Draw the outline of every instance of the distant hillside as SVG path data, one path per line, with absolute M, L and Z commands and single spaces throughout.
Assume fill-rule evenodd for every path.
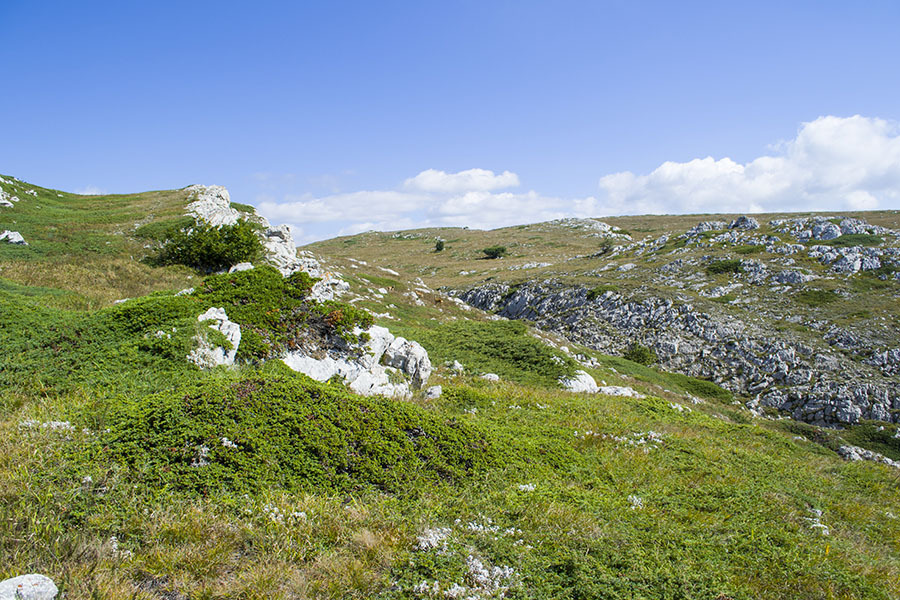
M 215 185 L 122 196 L 78 196 L 2 177 L 0 233 L 0 260 L 0 580 L 33 572 L 52 578 L 64 598 L 267 598 L 689 599 L 730 600 L 900 597 L 900 431 L 896 422 L 897 214 L 828 215 L 804 228 L 795 215 L 756 215 L 760 227 L 737 216 L 643 217 L 553 222 L 489 231 L 438 229 L 347 236 L 295 250 L 287 228 L 270 224 Z M 174 256 L 240 256 L 228 244 L 248 246 L 251 258 L 222 269 L 155 264 L 174 239 L 184 246 Z

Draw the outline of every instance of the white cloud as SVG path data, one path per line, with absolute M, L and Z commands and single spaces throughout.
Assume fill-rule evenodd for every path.
M 107 190 L 98 187 L 93 185 L 88 185 L 75 191 L 76 194 L 81 195 L 104 195 L 108 193 Z
M 421 172 L 413 178 L 407 179 L 404 183 L 404 187 L 428 192 L 445 193 L 454 193 L 470 191 L 486 191 L 520 186 L 517 174 L 507 171 L 496 176 L 492 170 L 489 170 L 475 168 L 454 173 L 449 173 L 440 170 L 430 169 Z
M 666 162 L 646 176 L 625 171 L 600 178 L 601 200 L 608 213 L 756 212 L 873 209 L 883 204 L 900 200 L 900 136 L 896 125 L 884 120 L 856 116 L 846 118 L 827 116 L 803 124 L 794 139 L 778 144 L 776 153 L 741 164 L 727 158 L 716 160 L 710 157 L 682 163 Z
M 648 174 L 640 175 L 627 171 L 601 177 L 598 197 L 566 198 L 545 195 L 533 190 L 521 192 L 506 189 L 519 186 L 519 176 L 507 170 L 499 174 L 481 168 L 452 173 L 430 168 L 404 181 L 397 189 L 314 195 L 258 195 L 255 201 L 259 211 L 273 222 L 295 224 L 302 233 L 295 238 L 302 243 L 374 229 L 383 231 L 435 226 L 465 226 L 484 229 L 544 221 L 564 217 L 599 217 L 619 214 L 724 212 L 741 213 L 841 210 L 865 210 L 900 205 L 900 133 L 896 125 L 884 120 L 856 116 L 848 118 L 823 117 L 802 125 L 794 138 L 769 147 L 767 154 L 743 164 L 727 158 L 699 158 L 685 162 L 666 162 Z

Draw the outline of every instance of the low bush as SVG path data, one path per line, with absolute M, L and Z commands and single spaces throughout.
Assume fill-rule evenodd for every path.
M 706 268 L 707 273 L 711 274 L 734 273 L 739 273 L 743 271 L 740 260 L 717 260 L 708 265 Z
M 655 352 L 649 348 L 636 342 L 635 342 L 624 352 L 623 357 L 628 360 L 646 366 L 648 366 L 657 362 L 658 358 Z
M 345 492 L 373 487 L 392 492 L 402 492 L 415 481 L 458 481 L 480 472 L 499 461 L 497 452 L 479 428 L 427 412 L 413 404 L 376 397 L 360 397 L 333 386 L 317 383 L 302 376 L 260 374 L 228 379 L 209 379 L 141 398 L 124 400 L 111 418 L 110 431 L 99 441 L 113 459 L 127 464 L 148 484 L 198 492 L 256 492 L 264 486 L 319 492 Z
M 872 234 L 845 234 L 831 240 L 823 241 L 814 241 L 815 244 L 826 245 L 836 247 L 869 246 L 879 246 L 885 241 L 879 236 Z
M 491 246 L 484 249 L 482 251 L 488 259 L 495 259 L 500 258 L 505 255 L 507 250 L 506 247 L 497 245 L 499 246 Z
M 224 270 L 238 263 L 258 259 L 263 253 L 262 243 L 257 235 L 258 225 L 242 219 L 232 225 L 223 225 L 216 227 L 195 220 L 192 226 L 169 232 L 169 237 L 164 242 L 157 255 L 151 259 L 152 263 L 160 265 L 181 264 L 208 273 Z

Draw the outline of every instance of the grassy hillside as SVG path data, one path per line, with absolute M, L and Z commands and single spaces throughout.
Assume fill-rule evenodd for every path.
M 899 450 L 892 432 L 869 424 L 847 431 L 824 430 L 791 421 L 756 417 L 714 384 L 600 353 L 460 305 L 434 289 L 474 280 L 458 271 L 478 269 L 477 277 L 523 277 L 508 266 L 586 251 L 597 238 L 577 238 L 546 224 L 489 233 L 460 231 L 434 254 L 434 238 L 367 234 L 316 245 L 315 251 L 352 286 L 343 300 L 372 312 L 376 322 L 425 346 L 437 368 L 428 384 L 444 387 L 437 400 L 418 392 L 408 401 L 353 396 L 339 381 L 318 383 L 268 359 L 318 317 L 304 282 L 268 282 L 268 269 L 211 278 L 179 268 L 153 268 L 140 262 L 144 243 L 128 232 L 147 223 L 180 217 L 186 198 L 178 191 L 99 199 L 35 188 L 42 206 L 57 197 L 54 210 L 39 213 L 31 195 L 3 213 L 30 244 L 23 248 L 0 247 L 0 348 L 0 578 L 36 571 L 52 577 L 69 598 L 501 598 L 792 599 L 900 597 L 900 495 L 895 468 L 870 462 L 845 462 L 833 451 L 844 440 L 890 453 Z M 200 326 L 195 316 L 210 306 L 222 306 L 258 344 L 233 369 L 199 370 L 184 359 Z M 598 382 L 634 388 L 644 397 L 565 393 L 556 381 L 578 369 L 586 369 Z M 97 236 L 99 247 L 84 247 L 66 227 L 73 215 L 84 215 L 84 235 Z M 495 261 L 477 260 L 478 250 L 495 242 L 509 246 L 513 256 Z M 546 235 L 541 257 L 509 240 Z M 659 217 L 631 222 L 632 230 L 661 223 Z M 115 206 L 101 219 L 87 207 L 108 204 Z M 189 285 L 198 289 L 188 296 L 171 293 Z M 642 285 L 622 279 L 604 285 Z

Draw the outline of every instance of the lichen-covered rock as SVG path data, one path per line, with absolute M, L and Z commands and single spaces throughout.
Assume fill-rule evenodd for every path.
M 598 393 L 613 396 L 637 398 L 640 399 L 646 396 L 629 387 L 621 386 L 600 386 L 598 389 Z
M 54 600 L 58 594 L 58 589 L 54 582 L 49 578 L 40 574 L 27 574 L 0 581 L 0 600 Z
M 241 340 L 240 325 L 229 320 L 224 308 L 211 308 L 198 317 L 198 321 L 212 327 L 224 335 L 231 347 L 216 346 L 210 343 L 207 336 L 202 333 L 194 338 L 198 346 L 188 355 L 187 359 L 201 368 L 210 369 L 221 365 L 230 366 L 234 364 L 234 360 Z

